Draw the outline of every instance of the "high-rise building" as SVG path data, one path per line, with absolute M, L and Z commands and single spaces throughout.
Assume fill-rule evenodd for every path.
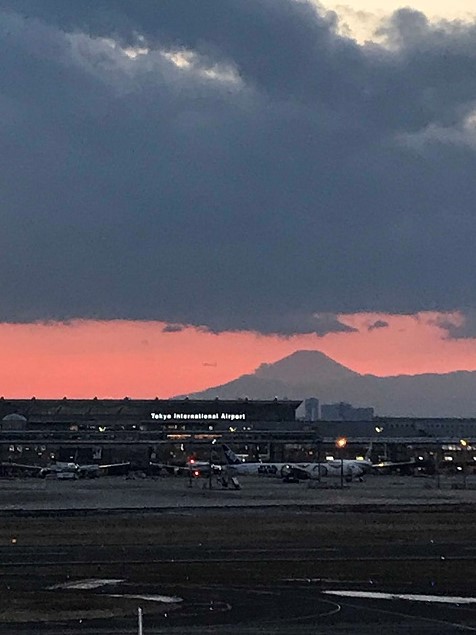
M 327 421 L 365 421 L 372 420 L 374 416 L 374 411 L 373 407 L 353 407 L 350 403 L 340 402 L 341 403 L 329 404 L 323 404 L 321 407 L 321 419 Z
M 313 396 L 309 398 L 305 399 L 304 406 L 305 404 L 305 421 L 314 422 L 320 419 L 319 407 L 319 400 Z

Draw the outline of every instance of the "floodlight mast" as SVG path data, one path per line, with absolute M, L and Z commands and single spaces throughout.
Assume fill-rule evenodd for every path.
M 460 439 L 460 445 L 463 451 L 463 457 L 462 461 L 463 461 L 462 467 L 463 473 L 463 488 L 466 489 L 467 485 L 467 467 L 468 449 L 469 443 L 467 439 Z
M 343 451 L 347 444 L 347 437 L 341 437 L 336 440 L 335 444 L 337 449 L 340 450 L 340 486 L 342 490 L 344 486 L 344 466 Z
M 209 481 L 208 486 L 209 484 L 209 489 L 212 489 L 212 475 L 213 455 L 213 451 L 214 447 L 212 447 L 216 444 L 217 440 L 216 438 L 213 438 L 210 445 L 209 464 Z

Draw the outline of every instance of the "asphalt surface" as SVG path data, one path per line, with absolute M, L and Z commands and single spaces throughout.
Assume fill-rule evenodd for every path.
M 317 633 L 330 635 L 380 633 L 388 635 L 476 632 L 476 603 L 464 605 L 326 595 L 327 591 L 359 591 L 476 597 L 475 490 L 454 489 L 450 480 L 438 490 L 431 481 L 416 478 L 378 477 L 343 489 L 312 489 L 302 484 L 284 485 L 278 481 L 245 480 L 241 491 L 204 490 L 201 483 L 189 488 L 182 479 L 140 480 L 106 479 L 84 482 L 22 480 L 0 482 L 0 501 L 10 500 L 10 507 L 3 506 L 0 528 L 0 633 L 26 635 L 100 635 L 137 633 L 137 607 L 144 610 L 144 635 L 156 633 L 199 634 Z M 109 505 L 96 505 L 108 498 Z M 34 497 L 41 490 L 45 497 Z
M 16 511 L 42 511 L 68 509 L 74 511 L 128 509 L 159 509 L 227 507 L 269 507 L 286 505 L 303 506 L 340 506 L 377 505 L 433 505 L 476 504 L 476 476 L 467 476 L 465 490 L 462 476 L 442 477 L 438 486 L 436 479 L 422 477 L 366 476 L 363 482 L 353 482 L 340 489 L 338 478 L 324 480 L 320 486 L 316 481 L 285 485 L 280 478 L 254 477 L 240 477 L 241 489 L 223 488 L 214 478 L 211 491 L 208 487 L 208 479 L 196 479 L 190 484 L 187 477 L 161 477 L 143 479 L 139 478 L 107 477 L 71 481 L 65 480 L 27 478 L 23 479 L 0 480 L 0 514 Z

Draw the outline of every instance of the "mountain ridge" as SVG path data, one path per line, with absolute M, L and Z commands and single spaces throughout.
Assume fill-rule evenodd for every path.
M 304 350 L 295 352 L 273 363 L 262 364 L 252 373 L 244 374 L 228 382 L 187 396 L 197 399 L 208 399 L 218 397 L 224 399 L 248 398 L 253 399 L 271 399 L 275 398 L 302 399 L 313 396 L 317 397 L 321 403 L 348 402 L 355 406 L 373 406 L 378 416 L 451 417 L 476 417 L 476 371 L 458 370 L 447 373 L 423 373 L 414 375 L 402 374 L 382 377 L 370 374 L 361 374 L 343 365 L 319 351 Z

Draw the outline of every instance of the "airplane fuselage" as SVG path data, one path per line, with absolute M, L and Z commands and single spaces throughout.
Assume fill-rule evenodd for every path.
M 292 472 L 304 478 L 315 479 L 319 479 L 323 477 L 338 477 L 351 478 L 360 477 L 364 472 L 362 468 L 351 461 L 342 465 L 340 461 L 333 463 L 248 463 L 244 463 L 231 464 L 227 466 L 229 472 L 241 475 L 259 475 L 266 476 L 283 477 Z

